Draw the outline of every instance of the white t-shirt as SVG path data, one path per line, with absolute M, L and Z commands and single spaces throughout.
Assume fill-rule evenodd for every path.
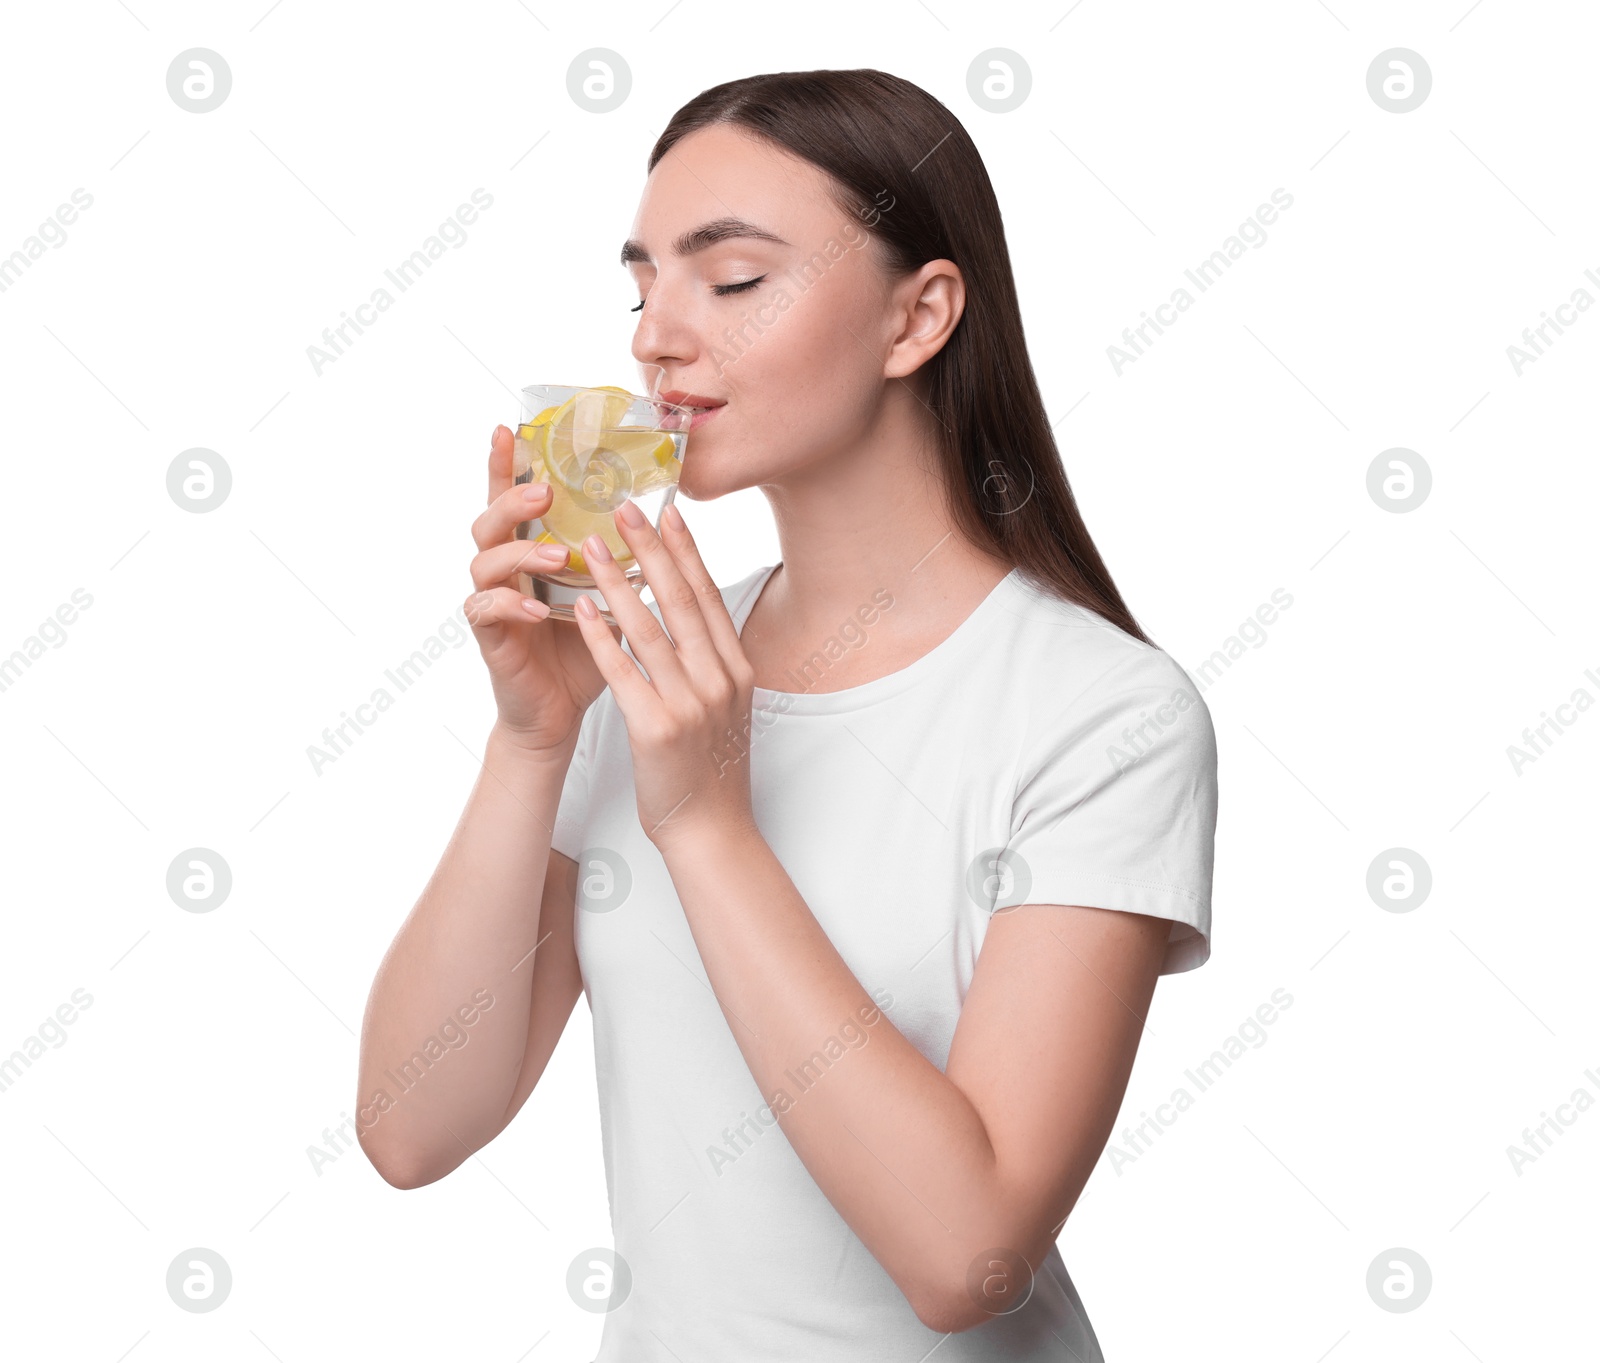
M 756 688 L 748 752 L 757 825 L 847 965 L 893 1025 L 942 1071 L 993 907 L 1030 903 L 1096 906 L 1171 919 L 1162 974 L 1190 970 L 1208 959 L 1217 758 L 1209 711 L 1180 665 L 1092 612 L 1034 588 L 1014 569 L 949 637 L 907 667 L 854 688 L 815 691 L 832 661 L 869 644 L 894 598 L 881 590 L 838 625 L 788 692 Z M 936 1363 L 1101 1361 L 1101 1350 L 1057 1248 L 1052 1246 L 1024 1306 L 948 1338 L 928 1328 L 803 1166 L 757 1086 L 712 991 L 666 865 L 639 825 L 625 721 L 609 689 L 585 713 L 551 845 L 580 864 L 575 940 L 593 1023 L 604 1160 L 616 1252 L 632 1276 L 627 1298 L 607 1312 L 597 1363 L 747 1363 L 758 1358 L 826 1363 L 917 1363 L 937 1346 Z M 871 1032 L 847 1023 L 788 1092 L 790 1099 Z M 740 630 L 775 564 L 721 590 Z

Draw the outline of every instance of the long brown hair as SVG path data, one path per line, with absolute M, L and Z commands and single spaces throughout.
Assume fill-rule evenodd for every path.
M 909 81 L 873 68 L 759 74 L 704 90 L 676 112 L 650 152 L 647 174 L 682 137 L 711 124 L 728 123 L 763 137 L 831 175 L 840 207 L 877 240 L 893 274 L 912 273 L 930 260 L 947 258 L 960 267 L 966 284 L 964 311 L 946 344 L 917 374 L 923 401 L 939 422 L 938 451 L 948 505 L 960 533 L 1019 569 L 1036 587 L 1092 610 L 1142 642 L 1152 643 L 1130 614 L 1077 509 L 1029 358 L 999 204 L 979 153 L 961 123 L 939 100 Z

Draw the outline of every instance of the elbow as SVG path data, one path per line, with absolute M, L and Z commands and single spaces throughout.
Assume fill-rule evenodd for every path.
M 443 1172 L 424 1166 L 418 1162 L 397 1157 L 395 1152 L 379 1152 L 368 1146 L 365 1141 L 360 1141 L 361 1147 L 369 1162 L 383 1180 L 394 1188 L 405 1190 L 420 1188 L 436 1181 L 443 1176 Z
M 421 1187 L 436 1180 L 426 1176 L 422 1172 L 411 1167 L 373 1160 L 369 1154 L 369 1161 L 382 1179 L 392 1187 L 402 1190 L 408 1190 Z
M 966 1262 L 946 1266 L 946 1271 L 909 1298 L 919 1320 L 928 1328 L 944 1334 L 962 1333 L 1018 1310 L 1031 1298 L 1038 1269 L 1029 1265 L 1041 1265 L 1050 1242 L 1038 1247 L 1030 1241 L 1028 1253 L 1012 1249 L 986 1249 L 973 1254 Z
M 962 1333 L 978 1327 L 1015 1308 L 1020 1302 L 1004 1305 L 989 1303 L 980 1298 L 981 1288 L 975 1285 L 974 1279 L 966 1279 L 953 1288 L 946 1286 L 942 1289 L 925 1291 L 912 1300 L 913 1308 L 920 1322 L 929 1329 L 946 1335 Z
M 907 1293 L 908 1299 L 919 1321 L 930 1330 L 946 1335 L 964 1332 L 992 1318 L 995 1313 L 986 1309 L 973 1293 L 968 1277 L 954 1284 L 944 1280 L 929 1284 Z
M 963 1294 L 936 1293 L 922 1296 L 913 1305 L 919 1321 L 930 1330 L 946 1335 L 964 1332 L 990 1319 L 989 1313 L 980 1310 Z
M 407 1190 L 419 1188 L 435 1181 L 435 1177 L 404 1169 L 374 1163 L 374 1167 L 385 1182 L 396 1189 Z

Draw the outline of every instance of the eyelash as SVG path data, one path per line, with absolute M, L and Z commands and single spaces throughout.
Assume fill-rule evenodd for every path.
M 719 296 L 725 296 L 745 291 L 762 282 L 767 277 L 763 275 L 750 280 L 730 285 L 712 285 L 712 291 Z M 641 300 L 640 304 L 629 311 L 640 312 L 644 305 L 644 300 Z

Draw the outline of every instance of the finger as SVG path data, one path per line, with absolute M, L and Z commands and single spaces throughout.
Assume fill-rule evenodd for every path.
M 564 545 L 538 544 L 523 540 L 513 540 L 506 543 L 491 545 L 472 559 L 469 569 L 474 587 L 481 591 L 500 585 L 515 585 L 513 579 L 518 572 L 553 572 L 567 566 L 570 557 Z
M 593 607 L 592 598 L 580 596 L 574 608 L 576 621 L 600 673 L 612 691 L 631 733 L 643 733 L 650 722 L 658 717 L 663 709 L 663 703 L 651 680 L 646 678 L 635 661 L 623 649 L 619 640 L 596 610 L 589 612 Z M 619 613 L 608 595 L 607 604 L 613 615 Z M 633 589 L 624 583 L 621 590 L 632 598 Z M 648 615 L 649 611 L 635 598 L 633 604 Z
M 660 620 L 641 600 L 600 535 L 592 534 L 582 544 L 582 553 L 590 574 L 603 594 L 607 607 L 624 634 L 635 656 L 643 665 L 662 696 L 684 694 L 692 689 L 684 664 Z
M 491 445 L 488 464 L 489 481 L 487 503 L 492 504 L 514 481 L 513 467 L 514 441 L 513 435 L 509 428 L 503 425 L 497 425 L 491 435 Z
M 463 610 L 469 626 L 477 629 L 499 624 L 532 622 L 547 618 L 551 610 L 547 604 L 524 596 L 512 588 L 499 587 L 471 594 L 463 604 Z
M 739 669 L 748 669 L 749 664 L 738 633 L 719 588 L 703 562 L 691 532 L 674 506 L 668 505 L 661 518 L 662 538 L 673 557 L 679 573 L 697 594 L 703 620 L 710 637 L 733 676 L 741 675 Z M 679 524 L 673 524 L 675 515 Z
M 661 616 L 674 646 L 684 657 L 685 664 L 691 674 L 719 660 L 720 654 L 713 642 L 702 610 L 699 592 L 684 576 L 674 556 L 631 499 L 614 513 L 614 521 L 622 538 L 632 551 L 661 610 Z M 638 525 L 630 524 L 625 513 L 630 509 L 637 515 Z
M 553 500 L 553 491 L 547 482 L 515 484 L 507 488 L 473 521 L 472 534 L 474 541 L 480 549 L 513 539 L 516 526 L 544 515 L 549 511 Z

